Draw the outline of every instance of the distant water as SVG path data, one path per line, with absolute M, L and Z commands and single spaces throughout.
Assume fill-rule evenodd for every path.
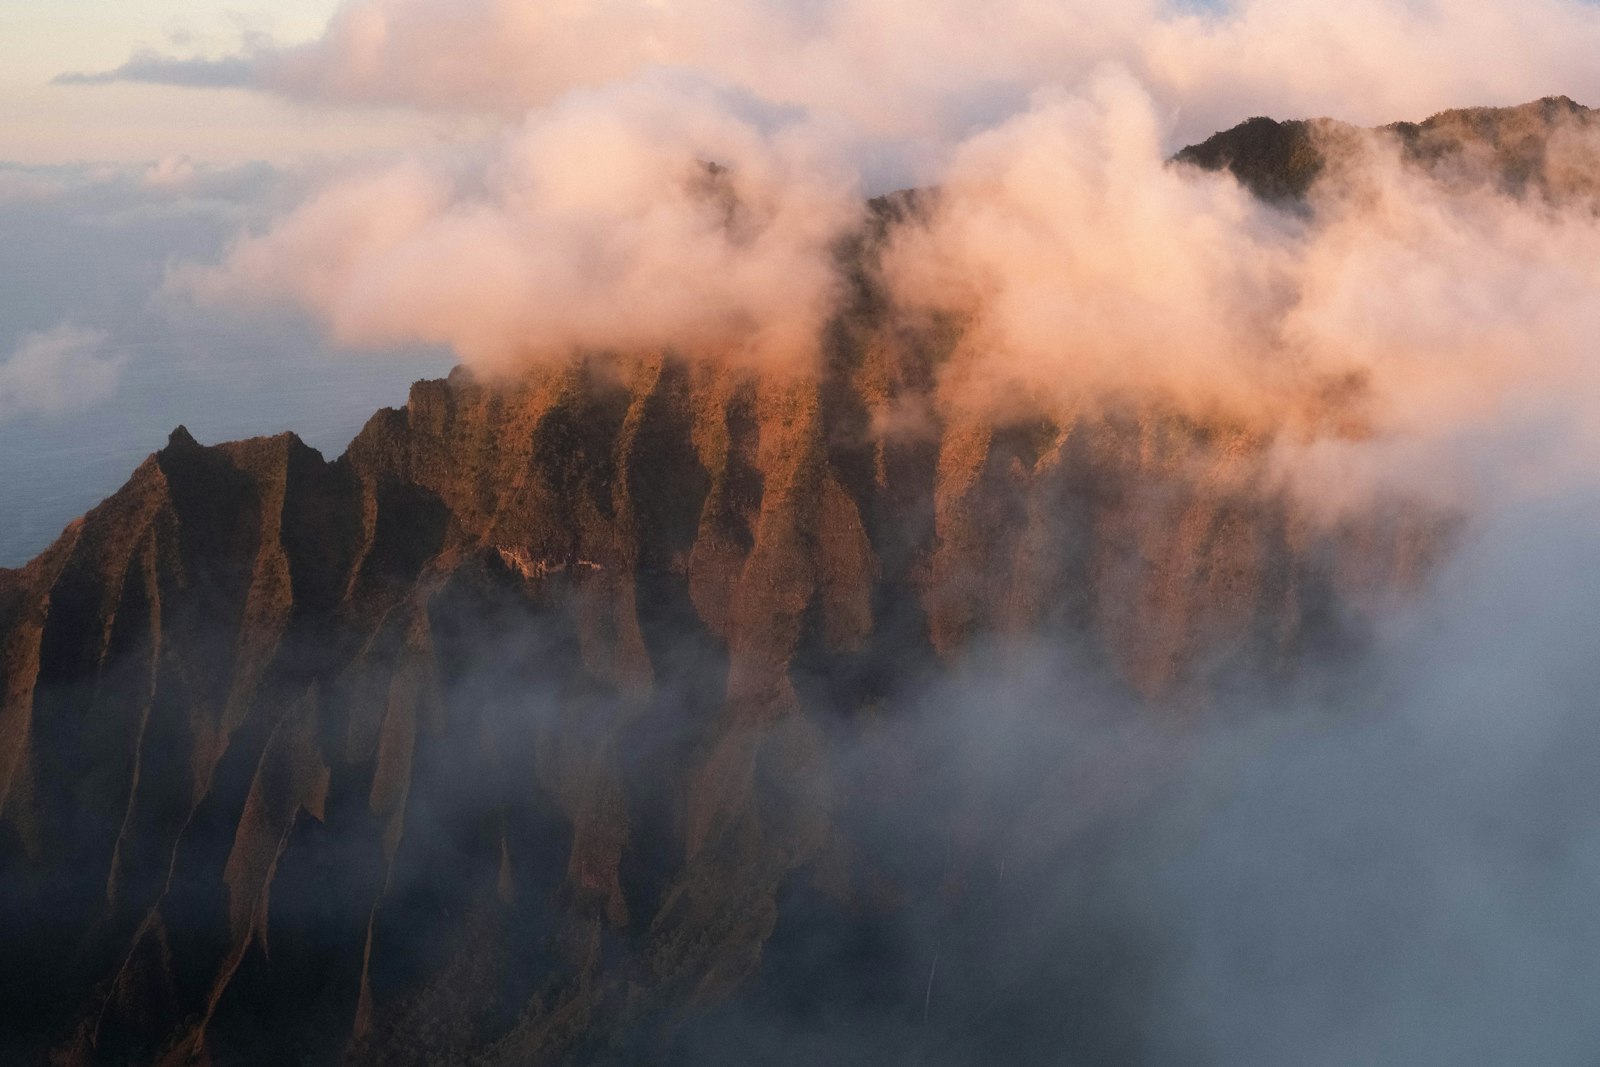
M 286 359 L 280 354 L 251 365 L 235 359 L 184 361 L 135 356 L 127 366 L 118 397 L 91 410 L 65 415 L 29 415 L 0 419 L 0 567 L 20 566 L 50 544 L 67 523 L 119 488 L 145 456 L 165 445 L 170 430 L 182 423 L 203 444 L 292 430 L 330 459 L 339 454 L 377 408 L 404 404 L 411 381 L 446 374 L 452 362 L 444 356 L 335 357 L 318 352 L 303 359 Z

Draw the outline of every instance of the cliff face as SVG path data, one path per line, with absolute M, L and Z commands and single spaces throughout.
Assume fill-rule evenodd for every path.
M 889 326 L 865 283 L 830 332 L 821 374 L 748 373 L 674 359 L 582 360 L 511 382 L 420 382 L 404 409 L 379 412 L 341 458 L 329 463 L 290 435 L 203 448 L 182 431 L 25 570 L 0 573 L 0 999 L 7 1055 L 66 1063 L 719 1062 L 705 1029 L 739 1003 L 810 1020 L 849 1007 L 927 1027 L 920 956 L 915 984 L 900 983 L 896 922 L 937 911 L 980 940 L 1003 834 L 1049 843 L 1016 852 L 1009 885 L 1091 841 L 1093 802 L 1047 775 L 1023 784 L 1006 818 L 982 790 L 935 791 L 930 752 L 889 748 L 863 769 L 863 742 L 919 693 L 971 660 L 1037 647 L 1080 663 L 1111 701 L 1177 722 L 1212 705 L 1235 677 L 1287 678 L 1301 661 L 1358 639 L 1365 606 L 1423 572 L 1442 525 L 1398 510 L 1332 529 L 1301 517 L 1265 476 L 1266 432 L 1148 409 L 994 422 L 939 408 L 934 342 Z M 939 843 L 906 854 L 874 835 L 875 813 L 894 809 Z M 1088 986 L 1060 1026 L 1111 1061 L 1116 1037 L 1089 1035 L 1101 1006 Z M 1012 1021 L 974 999 L 928 1034 L 976 1034 Z M 1080 975 L 1107 976 L 1106 948 L 1085 941 Z M 1055 1019 L 1060 1005 L 1011 1001 Z
M 834 371 L 818 382 L 704 372 L 665 358 L 621 367 L 583 362 L 511 385 L 421 382 L 404 410 L 379 413 L 338 462 L 328 463 L 290 436 L 203 448 L 181 430 L 116 494 L 6 585 L 0 759 L 0 936 L 10 949 L 0 1001 L 68 1062 L 292 1060 L 350 1050 L 357 1062 L 423 1062 L 431 1054 L 501 1051 L 513 1063 L 645 1040 L 754 979 L 782 922 L 781 893 L 803 885 L 850 913 L 869 912 L 868 889 L 888 879 L 837 825 L 859 782 L 828 782 L 832 739 L 982 639 L 1050 633 L 1127 689 L 1181 713 L 1228 671 L 1286 672 L 1309 645 L 1335 637 L 1363 590 L 1387 586 L 1427 544 L 1423 529 L 1327 532 L 1301 522 L 1259 483 L 1259 440 L 1158 415 L 1005 426 L 954 425 L 901 441 L 866 432 L 885 403 L 927 381 L 886 346 L 838 337 Z M 1359 574 L 1375 538 L 1386 544 L 1387 575 Z

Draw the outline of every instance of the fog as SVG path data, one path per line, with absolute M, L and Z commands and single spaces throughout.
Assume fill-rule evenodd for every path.
M 972 651 L 951 675 L 906 695 L 897 715 L 837 737 L 836 796 L 859 790 L 836 814 L 881 871 L 892 871 L 907 894 L 887 924 L 849 923 L 819 902 L 795 905 L 804 942 L 769 945 L 767 981 L 687 1030 L 680 1062 L 889 1063 L 1415 1064 L 1589 1063 L 1600 1034 L 1590 1006 L 1600 929 L 1590 905 L 1600 877 L 1600 790 L 1593 781 L 1595 668 L 1590 643 L 1600 603 L 1584 562 L 1596 553 L 1599 498 L 1589 491 L 1529 500 L 1471 525 L 1453 559 L 1404 610 L 1385 619 L 1357 657 L 1316 661 L 1286 689 L 1244 682 L 1200 718 L 1135 704 L 1072 654 L 1073 635 L 1037 635 L 1035 643 Z

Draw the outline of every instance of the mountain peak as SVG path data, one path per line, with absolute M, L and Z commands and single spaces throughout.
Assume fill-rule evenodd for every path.
M 1299 199 L 1306 194 L 1323 169 L 1324 160 L 1318 144 L 1318 133 L 1326 127 L 1344 125 L 1325 119 L 1280 121 L 1264 116 L 1256 116 L 1178 152 L 1173 160 L 1211 171 L 1227 169 L 1258 197 L 1273 201 Z

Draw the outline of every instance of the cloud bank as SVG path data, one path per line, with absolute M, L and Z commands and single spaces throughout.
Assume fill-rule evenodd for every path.
M 959 146 L 926 219 L 897 233 L 884 262 L 890 288 L 905 306 L 958 316 L 965 325 L 951 380 L 964 397 L 1005 404 L 1019 398 L 1063 410 L 1111 396 L 1127 400 L 1153 397 L 1201 412 L 1219 408 L 1320 436 L 1333 421 L 1346 420 L 1345 437 L 1457 435 L 1506 421 L 1557 420 L 1593 427 L 1596 378 L 1600 232 L 1591 186 L 1566 178 L 1600 146 L 1600 129 L 1580 114 L 1559 114 L 1540 135 L 1550 146 L 1541 164 L 1545 184 L 1507 185 L 1504 163 L 1484 157 L 1475 141 L 1431 169 L 1408 158 L 1400 138 L 1386 132 L 1331 131 L 1320 138 L 1329 166 L 1304 208 L 1263 203 L 1231 178 L 1164 162 L 1159 110 L 1130 75 L 1111 69 L 1080 93 L 1040 93 L 1029 111 Z
M 1044 411 L 1067 419 L 1086 404 L 1155 402 L 1200 415 L 1250 420 L 1280 437 L 1285 467 L 1321 486 L 1313 495 L 1332 505 L 1331 487 L 1388 472 L 1403 481 L 1473 480 L 1468 437 L 1518 434 L 1537 422 L 1590 436 L 1597 413 L 1581 398 L 1600 394 L 1590 353 L 1600 339 L 1600 225 L 1587 163 L 1600 157 L 1600 135 L 1579 111 L 1538 120 L 1538 108 L 1503 121 L 1544 145 L 1536 183 L 1507 183 L 1505 162 L 1470 138 L 1425 167 L 1394 133 L 1331 128 L 1318 143 L 1329 164 L 1304 206 L 1263 202 L 1228 175 L 1168 163 L 1164 109 L 1128 69 L 1109 65 L 1081 85 L 1039 91 L 1018 115 L 953 144 L 932 196 L 911 218 L 890 228 L 871 269 L 900 319 L 958 322 L 959 342 L 942 370 L 941 399 L 948 407 Z M 168 285 L 211 304 L 288 305 L 311 311 L 344 345 L 442 344 L 485 373 L 559 361 L 578 351 L 668 351 L 719 363 L 814 366 L 846 281 L 839 243 L 862 226 L 860 179 L 849 151 L 802 117 L 775 126 L 742 114 L 719 94 L 659 83 L 576 94 L 531 115 L 489 146 L 437 151 L 339 178 L 263 230 L 242 237 L 220 264 L 179 269 Z
M 1083 80 L 1101 62 L 1118 62 L 1133 72 L 1169 110 L 1183 113 L 1178 135 L 1192 139 L 1256 113 L 1331 114 L 1362 123 L 1384 122 L 1466 104 L 1511 104 L 1556 92 L 1600 98 L 1600 74 L 1591 63 L 1600 41 L 1594 8 L 1580 0 L 1536 0 L 1513 8 L 1493 0 L 1362 0 L 1333 9 L 1315 0 L 1240 0 L 1230 3 L 1005 0 L 979 9 L 955 0 L 909 5 L 879 0 L 578 0 L 532 5 L 515 0 L 346 0 L 319 39 L 299 45 L 250 45 L 237 56 L 211 60 L 139 54 L 117 71 L 85 76 L 189 85 L 250 85 L 308 100 L 515 113 L 554 102 L 571 90 L 613 84 L 662 70 L 689 71 L 715 85 L 878 135 L 950 134 L 977 122 L 995 121 L 1040 87 Z
M 179 271 L 172 284 L 209 300 L 289 298 L 320 315 L 342 343 L 374 345 L 414 341 L 447 344 L 480 369 L 512 369 L 527 362 L 561 360 L 576 350 L 678 350 L 734 360 L 798 360 L 812 351 L 838 285 L 830 247 L 861 215 L 860 197 L 852 174 L 827 164 L 802 135 L 770 134 L 721 110 L 706 94 L 629 93 L 577 98 L 532 117 L 463 168 L 459 159 L 418 158 L 335 181 L 263 234 L 238 242 L 221 269 Z
M 506 0 L 346 0 L 317 41 L 281 46 L 254 40 L 228 60 L 180 61 L 167 79 L 248 84 L 308 101 L 499 115 L 505 130 L 486 143 L 436 146 L 393 164 L 342 174 L 267 228 L 244 235 L 221 265 L 177 270 L 170 285 L 210 302 L 309 309 L 342 344 L 442 343 L 479 369 L 502 371 L 584 350 L 675 350 L 702 358 L 792 363 L 814 353 L 842 286 L 836 247 L 860 226 L 859 199 L 891 177 L 941 189 L 931 215 L 893 233 L 881 265 L 885 288 L 902 312 L 950 316 L 964 327 L 945 393 L 966 403 L 1026 396 L 1049 407 L 1150 391 L 1189 409 L 1266 413 L 1318 437 L 1331 419 L 1369 436 L 1457 430 L 1587 377 L 1599 233 L 1585 195 L 1551 199 L 1486 178 L 1500 163 L 1467 155 L 1425 175 L 1390 137 L 1356 137 L 1327 147 L 1339 160 L 1305 212 L 1259 202 L 1227 177 L 1167 165 L 1172 150 L 1256 112 L 1380 123 L 1467 104 L 1516 104 L 1557 91 L 1600 100 L 1600 9 L 1579 0 L 1536 0 L 1511 12 L 1496 1 L 1361 0 L 1334 11 L 1314 0 L 1199 3 L 1011 0 L 980 12 L 954 0 L 911 6 L 871 0 L 589 0 L 533 5 Z M 1589 130 L 1552 127 L 1549 169 L 1584 174 L 1600 156 Z M 162 80 L 161 58 L 140 54 L 120 77 Z

